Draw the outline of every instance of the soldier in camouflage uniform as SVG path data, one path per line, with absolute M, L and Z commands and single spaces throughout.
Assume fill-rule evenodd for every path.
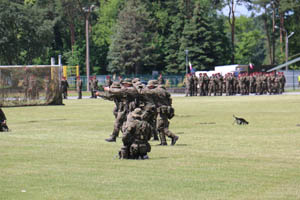
M 192 87 L 193 92 L 193 96 L 197 96 L 198 90 L 198 79 L 196 75 L 195 74 L 195 73 L 192 74 L 193 82 L 193 89 Z
M 123 96 L 121 86 L 118 82 L 113 82 L 113 83 L 109 89 L 106 89 L 105 87 L 105 91 L 104 93 L 98 92 L 95 93 L 95 95 L 99 96 L 107 100 L 114 101 L 115 105 L 114 110 L 113 108 L 113 113 L 115 117 L 115 119 L 113 131 L 110 137 L 111 138 L 106 139 L 106 141 L 111 142 L 115 142 L 117 137 L 118 137 L 120 131 L 123 124 L 126 120 L 126 114 L 124 109 L 125 107 L 123 103 Z
M 205 73 L 204 72 L 203 79 L 203 88 L 204 96 L 207 96 L 208 95 L 208 91 L 209 79 L 208 75 Z
M 167 91 L 165 87 L 161 85 L 160 85 L 156 88 L 157 92 L 158 101 L 157 99 L 158 106 L 157 109 L 158 113 L 157 124 L 157 130 L 158 130 L 161 142 L 161 145 L 167 145 L 166 138 L 167 135 L 172 141 L 171 140 L 171 145 L 175 145 L 176 141 L 180 138 L 177 136 L 169 130 L 169 119 L 172 119 L 174 115 L 174 110 L 172 106 L 172 101 L 171 96 Z
M 261 95 L 262 93 L 262 75 L 259 73 L 258 72 L 256 79 L 256 95 Z
M 255 74 L 250 74 L 249 82 L 250 86 L 249 84 L 250 89 L 250 93 L 255 93 L 256 89 L 256 85 L 255 82 L 256 84 L 256 79 L 254 75 Z
M 94 98 L 97 98 L 97 94 L 96 96 L 95 94 L 98 90 L 99 89 L 97 77 L 95 75 L 92 82 L 93 86 L 93 88 L 92 86 L 93 90 Z
M 154 80 L 150 80 L 147 86 L 142 86 L 142 89 L 138 89 L 140 95 L 139 100 L 140 105 L 138 105 L 142 108 L 143 112 L 143 119 L 149 122 L 150 124 L 153 128 L 153 136 L 154 140 L 159 140 L 157 130 L 156 128 L 157 124 L 157 114 L 158 116 L 157 109 L 157 96 L 156 91 L 155 89 L 158 84 L 158 81 Z
M 64 77 L 63 76 L 61 83 L 61 88 L 64 100 L 65 99 L 67 99 L 68 93 L 69 84 L 68 83 L 66 78 Z
M 83 84 L 81 78 L 80 80 L 80 76 L 77 76 L 76 84 L 76 88 L 78 95 L 78 99 L 82 99 L 82 90 Z
M 215 97 L 216 95 L 216 80 L 215 76 L 217 75 L 213 74 L 210 78 L 209 80 L 208 89 L 208 97 L 209 95 L 210 97 L 213 92 Z
M 204 89 L 203 87 L 204 83 L 203 85 L 204 81 L 204 76 L 203 78 L 202 73 L 199 73 L 198 81 L 199 89 L 199 96 L 204 96 Z
M 280 78 L 280 92 L 283 93 L 284 91 L 285 86 L 286 82 L 286 78 L 285 77 L 284 72 L 281 72 L 279 76 Z
M 137 107 L 134 111 L 129 114 L 128 119 L 126 123 L 126 128 L 123 134 L 122 140 L 123 142 L 123 146 L 119 152 L 119 158 L 122 159 L 148 159 L 147 153 L 151 151 L 151 147 L 148 141 L 150 140 L 151 136 L 152 128 L 150 124 L 146 121 L 142 119 L 142 115 L 143 113 L 141 109 Z
M 219 72 L 216 76 L 216 84 L 215 82 L 216 86 L 216 93 L 218 96 L 222 96 L 223 90 L 223 77 Z
M 162 85 L 165 84 L 165 81 L 161 73 L 158 78 L 158 84 Z
M 112 135 L 105 141 L 110 142 L 115 142 L 120 130 L 124 130 L 124 126 L 127 119 L 127 115 L 131 112 L 136 108 L 138 107 L 138 94 L 137 90 L 133 86 L 131 79 L 125 79 L 122 83 L 122 87 L 117 86 L 117 84 L 112 85 L 112 87 L 105 89 L 106 91 L 106 95 L 108 100 L 112 100 L 116 102 L 116 107 L 114 110 L 115 116 L 116 118 Z M 96 92 L 97 96 L 104 97 L 98 92 Z
M 110 87 L 112 84 L 113 83 L 110 76 L 109 75 L 107 76 L 106 77 L 105 83 L 106 87 Z

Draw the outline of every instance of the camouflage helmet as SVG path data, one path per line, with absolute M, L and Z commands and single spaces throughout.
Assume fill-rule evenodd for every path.
M 144 86 L 144 84 L 142 82 L 138 81 L 135 83 L 134 82 L 134 86 L 137 88 L 143 88 Z
M 133 84 L 140 81 L 140 79 L 139 78 L 135 78 L 131 80 L 133 81 L 132 82 Z
M 122 84 L 127 84 L 132 85 L 132 80 L 129 78 L 125 78 L 122 82 Z
M 111 88 L 121 88 L 121 86 L 119 82 L 113 82 L 111 86 Z
M 151 86 L 156 87 L 158 85 L 158 81 L 156 80 L 149 80 L 147 86 L 147 87 Z
M 137 118 L 141 118 L 142 114 L 142 109 L 140 108 L 135 108 L 134 112 L 133 110 L 132 113 L 132 117 Z

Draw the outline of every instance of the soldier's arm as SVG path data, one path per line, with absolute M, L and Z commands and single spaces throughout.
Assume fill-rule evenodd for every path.
M 95 95 L 100 97 L 106 100 L 114 101 L 112 100 L 114 100 L 114 96 L 112 95 L 108 92 L 103 92 L 97 91 L 95 94 Z
M 135 129 L 132 123 L 130 123 L 126 129 L 127 130 L 123 133 L 122 140 L 124 145 L 128 145 L 131 144 L 133 136 L 133 134 L 135 131 Z

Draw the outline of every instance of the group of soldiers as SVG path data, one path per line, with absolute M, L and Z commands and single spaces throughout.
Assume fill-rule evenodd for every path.
M 248 95 L 251 93 L 258 95 L 267 94 L 283 94 L 286 81 L 286 79 L 282 71 L 276 74 L 272 72 L 272 73 L 255 72 L 250 74 L 246 73 L 241 73 L 236 77 L 231 73 L 227 73 L 224 77 L 219 73 L 214 74 L 210 77 L 205 73 L 200 73 L 198 77 L 194 74 L 187 74 L 184 83 L 186 87 L 186 91 L 185 92 L 186 96 L 212 96 L 210 95 L 218 96 L 222 96 L 224 92 L 227 96 L 239 94 L 244 95 Z
M 167 145 L 166 136 L 171 137 L 171 145 L 175 145 L 175 144 L 179 137 L 177 136 L 169 130 L 169 121 L 174 115 L 174 110 L 172 106 L 172 98 L 163 85 L 159 85 L 157 80 L 149 80 L 147 86 L 140 82 L 139 78 L 131 79 L 127 78 L 118 82 L 114 82 L 104 88 L 104 92 L 96 92 L 96 95 L 101 97 L 107 100 L 114 101 L 115 105 L 113 112 L 115 119 L 114 128 L 112 134 L 106 141 L 109 142 L 115 142 L 121 130 L 123 134 L 122 139 L 123 145 L 119 153 L 119 158 L 124 159 L 147 159 L 148 157 L 147 153 L 151 151 L 151 147 L 149 141 L 153 136 L 154 140 L 161 140 L 160 145 Z

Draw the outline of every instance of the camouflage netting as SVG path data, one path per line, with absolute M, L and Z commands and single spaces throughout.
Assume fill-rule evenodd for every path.
M 61 67 L 57 66 L 0 66 L 0 106 L 15 106 L 38 105 L 62 105 L 62 99 L 60 89 L 60 85 Z

